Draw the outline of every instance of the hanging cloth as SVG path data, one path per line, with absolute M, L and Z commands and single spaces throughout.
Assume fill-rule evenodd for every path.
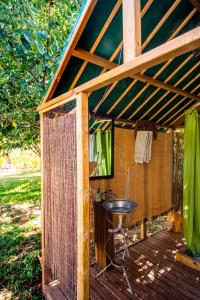
M 193 256 L 200 255 L 200 121 L 199 116 L 197 110 L 191 110 L 186 113 L 185 125 L 184 138 L 184 155 L 183 178 L 183 207 L 184 229 L 184 233 L 188 249 L 192 252 Z
M 97 157 L 96 144 L 96 135 L 94 134 L 90 134 L 89 137 L 89 161 L 92 162 L 97 161 Z
M 152 144 L 153 132 L 151 131 L 137 131 L 137 134 L 135 144 L 135 152 L 134 156 L 136 164 L 137 163 L 141 163 L 141 164 L 145 162 L 147 163 L 150 161 L 151 157 L 151 150 Z

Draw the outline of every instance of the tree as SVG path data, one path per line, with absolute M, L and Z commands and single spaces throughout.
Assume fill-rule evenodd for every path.
M 59 58 L 63 46 L 75 20 L 81 4 L 78 0 L 5 0 L 0 2 L 0 9 L 1 11 L 0 20 L 0 87 L 1 91 L 0 96 L 0 152 L 7 153 L 10 149 L 17 148 L 30 148 L 39 154 L 39 116 L 36 109 L 41 101 L 48 82 L 53 73 L 54 67 Z

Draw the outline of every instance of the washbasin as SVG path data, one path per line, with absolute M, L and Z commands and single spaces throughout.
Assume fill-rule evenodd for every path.
M 106 211 L 110 213 L 117 214 L 124 214 L 132 212 L 137 206 L 137 203 L 131 200 L 111 200 L 103 203 L 103 206 Z

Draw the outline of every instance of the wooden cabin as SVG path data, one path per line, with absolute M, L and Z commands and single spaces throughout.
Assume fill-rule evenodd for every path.
M 184 124 L 184 114 L 186 109 L 199 104 L 200 96 L 200 53 L 200 29 L 199 0 L 85 0 L 77 21 L 68 39 L 42 103 L 38 109 L 41 119 L 42 173 L 42 241 L 43 291 L 46 299 L 95 299 L 200 299 L 199 271 L 175 261 L 175 252 L 185 244 L 181 233 L 170 233 L 166 230 L 146 239 L 145 222 L 147 218 L 160 215 L 174 207 L 172 196 L 173 170 L 173 131 Z M 106 219 L 101 208 L 96 206 L 97 190 L 105 195 L 111 189 L 117 199 L 131 199 L 137 202 L 138 207 L 130 216 L 128 225 L 141 224 L 141 241 L 129 248 L 130 256 L 124 261 L 132 288 L 133 294 L 129 293 L 122 273 L 115 269 L 108 270 L 105 276 L 96 278 L 97 272 L 106 265 L 106 257 L 101 243 L 97 239 L 104 240 L 107 233 Z M 137 132 L 141 126 L 153 132 L 151 159 L 147 162 L 139 164 L 135 162 L 134 153 Z M 90 158 L 91 153 L 90 134 L 91 138 L 103 132 L 109 135 L 110 146 L 109 167 L 104 164 Z M 95 239 L 96 247 L 96 265 L 90 266 L 90 241 Z M 122 260 L 120 252 L 115 255 L 118 261 Z

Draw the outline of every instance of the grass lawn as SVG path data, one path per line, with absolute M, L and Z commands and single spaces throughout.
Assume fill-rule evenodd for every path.
M 40 251 L 40 174 L 31 172 L 15 175 L 7 176 L 0 178 L 0 300 L 17 299 L 23 300 L 28 299 L 42 299 L 41 292 L 41 270 L 38 258 Z

